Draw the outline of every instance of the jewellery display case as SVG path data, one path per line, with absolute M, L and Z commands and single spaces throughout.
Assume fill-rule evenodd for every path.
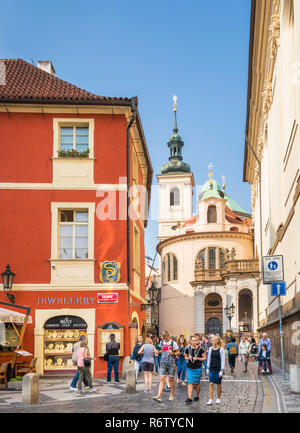
M 46 322 L 44 334 L 44 373 L 66 372 L 67 371 L 74 372 L 77 368 L 73 365 L 72 358 L 72 351 L 74 344 L 78 342 L 80 335 L 87 335 L 86 324 L 83 320 L 74 316 L 65 317 L 60 316 L 51 319 Z M 74 328 L 78 325 L 78 329 Z M 69 329 L 66 328 L 67 325 Z
M 98 356 L 103 357 L 106 352 L 106 344 L 110 342 L 110 335 L 113 334 L 115 335 L 115 341 L 120 342 L 120 347 L 119 356 L 124 356 L 124 325 L 121 325 L 115 322 L 107 322 L 98 326 Z

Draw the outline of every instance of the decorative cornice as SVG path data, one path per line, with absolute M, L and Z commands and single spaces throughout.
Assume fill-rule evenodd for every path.
M 171 237 L 161 241 L 157 246 L 157 250 L 160 255 L 161 250 L 167 246 L 176 243 L 183 241 L 199 239 L 218 239 L 222 238 L 239 239 L 246 239 L 253 240 L 253 234 L 249 233 L 235 232 L 196 232 L 192 233 L 189 233 Z

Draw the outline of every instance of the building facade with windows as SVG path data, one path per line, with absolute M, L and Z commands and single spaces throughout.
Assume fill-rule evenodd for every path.
M 162 167 L 161 172 L 157 177 L 159 185 L 159 209 L 158 250 L 161 260 L 160 264 L 162 280 L 160 310 L 160 330 L 166 329 L 173 335 L 201 333 L 216 333 L 223 334 L 230 328 L 224 309 L 233 303 L 237 309 L 231 323 L 231 329 L 235 334 L 244 333 L 254 334 L 257 328 L 257 292 L 258 264 L 253 255 L 253 236 L 250 215 L 241 208 L 225 191 L 225 184 L 221 187 L 213 177 L 212 168 L 210 163 L 209 180 L 205 183 L 197 200 L 197 215 L 192 214 L 194 180 L 189 165 L 182 161 L 181 149 L 183 145 L 182 139 L 178 134 L 176 116 L 174 131 L 169 143 L 170 153 L 169 162 Z
M 300 255 L 299 251 L 300 187 L 300 140 L 299 133 L 300 111 L 300 2 L 296 0 L 253 0 L 251 14 L 248 85 L 247 116 L 246 130 L 248 141 L 245 142 L 243 180 L 251 184 L 252 204 L 252 213 L 254 222 L 255 244 L 256 256 L 261 260 L 261 256 L 276 255 L 283 255 L 286 295 L 280 297 L 283 321 L 283 341 L 286 366 L 300 363 L 299 339 L 300 321 Z M 278 298 L 271 295 L 270 285 L 264 285 L 260 278 L 259 283 L 259 332 L 267 332 L 272 340 L 272 358 L 281 364 L 281 342 L 279 320 Z
M 71 361 L 72 346 L 81 332 L 87 334 L 91 353 L 97 359 L 91 364 L 94 376 L 99 377 L 105 374 L 106 366 L 103 357 L 110 332 L 114 332 L 121 345 L 121 360 L 131 352 L 136 334 L 146 328 L 146 315 L 140 308 L 145 299 L 144 232 L 147 225 L 147 215 L 152 177 L 152 168 L 137 107 L 137 98 L 103 97 L 86 91 L 56 77 L 52 62 L 39 62 L 37 67 L 19 59 L 4 60 L 5 84 L 0 86 L 0 138 L 3 157 L 0 162 L 1 216 L 1 241 L 0 264 L 2 270 L 9 263 L 16 275 L 13 290 L 16 304 L 30 306 L 33 323 L 27 327 L 23 347 L 37 357 L 37 373 L 42 374 L 72 374 L 74 370 Z M 1 301 L 7 299 L 2 292 Z M 138 191 L 142 201 L 137 201 Z

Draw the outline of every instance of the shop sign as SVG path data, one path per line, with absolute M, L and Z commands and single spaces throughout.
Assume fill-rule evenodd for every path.
M 118 303 L 118 293 L 98 293 L 97 296 L 97 303 Z
M 96 296 L 91 297 L 83 296 L 64 296 L 66 297 L 58 296 L 40 296 L 36 298 L 36 305 L 82 305 L 92 305 L 106 303 L 118 303 L 118 293 L 97 293 Z
M 85 329 L 87 328 L 87 324 L 82 318 L 75 316 L 67 316 L 63 315 L 65 316 L 57 316 L 49 319 L 46 323 L 44 327 L 46 329 Z

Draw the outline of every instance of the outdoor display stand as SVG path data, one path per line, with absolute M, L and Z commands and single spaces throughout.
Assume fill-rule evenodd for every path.
M 103 357 L 106 352 L 106 344 L 111 341 L 110 336 L 112 333 L 115 334 L 115 340 L 120 343 L 120 347 L 119 356 L 124 356 L 124 325 L 121 325 L 115 322 L 107 322 L 98 326 L 98 356 Z
M 14 376 L 14 370 L 18 357 L 29 353 L 21 350 L 22 348 L 23 340 L 26 328 L 28 323 L 32 323 L 32 319 L 29 315 L 31 308 L 3 302 L 0 302 L 0 365 L 9 361 L 10 365 L 8 371 L 8 379 Z M 26 314 L 21 313 L 11 310 L 12 307 L 26 310 Z M 3 305 L 6 307 L 10 307 L 10 309 L 2 307 Z

